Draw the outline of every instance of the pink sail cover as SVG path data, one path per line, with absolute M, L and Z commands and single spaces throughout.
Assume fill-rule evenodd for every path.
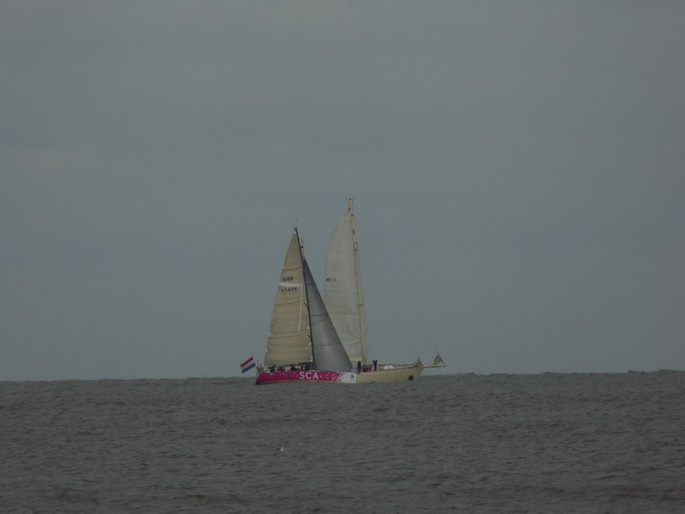
M 313 383 L 318 382 L 341 383 L 356 383 L 356 373 L 313 370 L 298 370 L 296 371 L 277 371 L 259 374 L 256 381 L 256 385 L 274 383 L 292 382 Z

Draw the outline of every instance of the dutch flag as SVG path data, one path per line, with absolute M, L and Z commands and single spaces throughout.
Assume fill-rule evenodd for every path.
M 253 357 L 250 357 L 248 360 L 241 364 L 242 372 L 243 373 L 247 372 L 248 371 L 256 366 Z

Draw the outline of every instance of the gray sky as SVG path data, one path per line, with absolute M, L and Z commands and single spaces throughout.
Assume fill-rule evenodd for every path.
M 16 0 L 0 3 L 0 380 L 235 376 L 243 359 L 262 356 L 280 268 L 293 226 L 298 222 L 314 272 L 320 277 L 329 233 L 351 196 L 449 366 L 446 372 L 511 373 L 685 369 L 685 94 L 685 2 L 407 2 L 403 1 L 61 2 Z M 369 335 L 375 358 L 394 361 L 415 357 L 395 339 L 395 326 L 369 291 Z M 424 362 L 432 357 L 432 347 L 416 345 Z

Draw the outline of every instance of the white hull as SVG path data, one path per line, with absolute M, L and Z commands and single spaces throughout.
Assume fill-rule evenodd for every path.
M 423 366 L 414 366 L 407 368 L 397 368 L 375 371 L 364 372 L 357 374 L 356 383 L 387 382 L 398 382 L 402 381 L 415 380 L 419 378 L 423 370 Z

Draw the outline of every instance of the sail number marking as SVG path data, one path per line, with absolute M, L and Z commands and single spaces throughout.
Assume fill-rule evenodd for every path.
M 281 286 L 280 292 L 283 293 L 298 291 L 298 287 L 302 285 L 298 283 L 292 283 L 295 277 L 290 276 L 286 276 L 281 278 L 280 286 Z

